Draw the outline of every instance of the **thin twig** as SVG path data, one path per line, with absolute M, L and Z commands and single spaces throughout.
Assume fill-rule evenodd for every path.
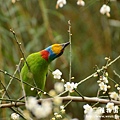
M 10 77 L 15 79 L 16 80 L 21 82 L 21 79 L 18 78 L 13 76 L 5 71 L 0 69 L 0 72 L 4 73 L 4 74 L 9 76 Z M 23 82 L 23 83 L 37 90 L 42 92 L 42 93 L 46 92 L 40 89 L 41 88 L 35 87 L 35 86 L 28 83 L 24 81 Z M 51 97 L 47 92 L 46 95 L 49 95 L 47 96 Z
M 0 100 L 10 102 L 20 102 L 25 103 L 25 101 L 12 99 L 2 98 L 0 98 Z
M 6 88 L 6 91 L 3 93 L 2 98 L 4 98 L 4 97 L 6 93 L 6 92 L 11 84 L 13 79 L 13 78 L 11 78 L 9 83 L 8 84 Z M 13 74 L 13 77 L 14 77 L 18 70 L 18 66 L 20 66 L 22 61 L 21 59 L 20 62 L 19 62 L 15 71 Z
M 11 33 L 12 32 L 15 39 L 19 48 L 23 58 L 24 59 L 27 66 L 30 72 L 30 68 L 27 62 L 23 51 L 21 46 L 21 42 L 20 44 L 16 36 L 16 34 L 14 30 L 10 29 Z
M 59 97 L 68 92 L 69 91 L 63 91 L 63 92 L 59 94 L 56 96 L 54 97 Z
M 68 31 L 69 35 L 70 48 L 69 55 L 70 53 L 69 58 L 70 61 L 69 64 L 70 62 L 69 67 L 69 82 L 71 82 L 71 57 L 72 59 L 71 50 L 71 35 L 72 37 L 71 30 L 71 23 L 69 19 L 68 23 L 69 27 Z
M 13 34 L 19 48 L 23 58 L 24 59 L 29 71 L 32 75 L 33 76 L 32 79 L 35 86 L 37 88 L 37 85 L 35 81 L 33 73 L 32 73 L 29 65 L 25 57 L 24 53 L 22 49 L 21 44 L 18 40 L 16 36 L 16 34 L 14 30 L 10 29 L 10 30 Z M 38 91 L 39 90 L 37 90 L 37 91 Z
M 23 96 L 26 96 L 25 90 L 22 78 L 21 73 L 20 76 L 21 84 L 23 92 Z M 19 73 L 21 72 L 19 67 L 18 65 L 18 69 Z M 24 97 L 25 99 L 25 103 L 26 101 L 26 97 Z
M 21 114 L 23 113 L 21 113 L 17 110 L 12 108 L 11 106 L 10 109 L 14 112 L 18 114 L 25 120 L 26 120 L 24 116 Z
M 114 70 L 113 69 L 114 74 L 119 78 L 120 78 L 120 75 Z
M 76 93 L 82 97 L 84 100 L 84 96 L 76 89 L 74 89 Z
M 6 88 L 0 79 L 0 82 L 3 88 L 6 93 L 7 96 L 10 100 L 10 97 L 7 90 L 6 89 Z M 0 102 L 1 104 L 1 100 Z
M 72 101 L 72 99 L 69 101 L 68 102 L 64 107 L 65 109 Z

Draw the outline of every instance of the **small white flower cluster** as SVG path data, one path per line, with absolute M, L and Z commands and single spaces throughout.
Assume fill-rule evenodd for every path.
M 66 0 L 57 0 L 56 7 L 57 10 L 60 6 L 61 9 L 65 4 L 66 6 L 67 1 L 66 3 Z M 78 0 L 77 3 L 77 5 L 84 6 L 85 6 L 85 2 L 82 0 Z
M 26 108 L 31 111 L 34 116 L 38 119 L 44 118 L 48 116 L 52 111 L 52 105 L 51 101 L 44 101 L 40 104 L 42 105 L 39 105 L 37 99 L 34 97 L 28 97 L 26 104 Z
M 52 73 L 54 77 L 54 79 L 61 79 L 62 72 L 58 69 L 56 69 L 56 70 L 52 72 Z
M 111 111 L 114 110 L 114 103 L 109 103 L 111 102 L 107 103 L 106 108 L 108 113 L 109 113 L 113 112 Z
M 62 80 L 60 81 L 62 82 L 56 82 L 54 85 L 54 89 L 50 90 L 49 93 L 51 96 L 55 96 L 60 93 L 64 91 L 64 79 L 62 79 L 61 78 L 62 74 L 62 72 L 58 69 L 56 69 L 56 70 L 52 72 L 54 79 L 60 79 Z
M 77 88 L 78 84 L 78 83 L 71 82 L 73 83 L 67 82 L 63 87 L 63 83 L 57 82 L 56 84 L 55 82 L 54 88 L 57 93 L 60 93 L 64 91 L 64 86 L 65 88 L 65 90 L 70 92 L 74 92 L 72 91 Z M 58 69 L 57 69 L 51 73 L 53 74 L 53 75 L 55 79 L 61 79 L 62 72 Z M 71 78 L 74 79 L 74 78 L 75 77 Z
M 120 94 L 120 87 L 117 83 L 115 86 L 119 92 Z
M 100 117 L 97 116 L 103 115 L 102 114 L 99 108 L 93 108 L 89 105 L 87 104 L 83 106 L 85 115 L 85 120 L 100 120 Z
M 60 7 L 61 8 L 66 4 L 66 0 L 57 0 L 56 8 L 58 9 Z
M 78 84 L 79 83 L 73 83 L 75 82 L 69 83 L 71 82 L 67 82 L 64 86 L 66 91 L 73 92 L 73 90 L 77 88 Z
M 118 92 L 117 94 L 114 90 L 114 92 L 109 92 L 110 96 L 111 99 L 118 100 L 119 98 Z
M 56 116 L 51 119 L 54 120 L 52 119 L 57 120 L 54 118 L 61 119 L 62 119 L 62 115 L 57 113 L 54 113 L 54 116 Z
M 61 112 L 61 113 L 65 113 L 65 109 L 64 105 L 62 105 L 60 106 Z
M 108 85 L 108 81 L 107 77 L 103 76 L 100 76 L 100 78 L 97 82 L 99 83 L 100 90 L 104 91 L 104 94 L 106 92 L 108 88 L 110 88 L 109 84 L 108 86 L 107 83 Z
M 104 3 L 100 9 L 100 13 L 104 15 L 105 13 L 109 18 L 110 16 L 110 7 L 107 5 L 105 4 Z
M 19 120 L 19 114 L 15 113 L 12 113 L 11 115 L 11 119 L 14 120 Z
M 86 114 L 93 110 L 91 106 L 87 104 L 83 106 L 84 110 L 85 115 Z
M 85 2 L 82 0 L 78 0 L 77 3 L 77 5 L 84 6 L 85 6 Z
M 104 90 L 102 91 L 106 92 L 108 87 L 107 86 L 104 82 L 100 82 L 102 83 L 99 83 L 100 90 Z

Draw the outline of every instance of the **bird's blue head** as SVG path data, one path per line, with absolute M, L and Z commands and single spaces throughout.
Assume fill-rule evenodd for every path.
M 43 57 L 45 59 L 50 62 L 52 61 L 63 54 L 65 47 L 69 45 L 71 43 L 69 42 L 65 43 L 59 44 L 54 44 L 48 47 L 44 50 L 43 50 L 41 54 Z

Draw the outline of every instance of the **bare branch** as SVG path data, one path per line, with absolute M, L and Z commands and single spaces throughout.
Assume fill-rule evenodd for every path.
M 96 103 L 96 102 L 101 104 L 105 104 L 109 102 L 111 102 L 115 104 L 116 105 L 120 105 L 120 102 L 115 100 L 103 99 L 102 99 L 95 97 L 84 97 L 84 100 L 82 97 L 70 96 L 67 96 L 63 97 L 59 97 L 59 99 L 60 99 L 64 102 L 68 101 L 77 102 L 85 102 Z M 4 108 L 15 107 L 23 106 L 26 104 L 22 102 L 11 102 L 13 103 L 2 104 L 1 103 L 0 108 Z M 40 103 L 45 100 L 47 100 L 50 101 L 48 100 L 52 101 L 55 99 L 53 98 L 48 98 L 46 99 L 39 99 L 38 102 Z
M 110 66 L 119 59 L 120 59 L 120 54 L 119 56 L 115 58 L 115 59 L 105 66 L 98 70 L 100 70 L 101 71 Z M 96 74 L 98 73 L 96 72 L 92 74 L 79 82 L 78 84 L 80 84 L 91 78 Z

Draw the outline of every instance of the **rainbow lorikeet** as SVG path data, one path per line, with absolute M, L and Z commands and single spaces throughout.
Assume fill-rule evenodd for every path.
M 22 80 L 25 82 L 26 82 L 41 89 L 42 90 L 44 90 L 44 88 L 46 80 L 46 76 L 48 71 L 48 67 L 51 62 L 55 59 L 63 54 L 65 47 L 69 45 L 70 44 L 68 41 L 67 43 L 59 44 L 54 44 L 50 46 L 45 49 L 38 52 L 33 53 L 29 55 L 26 59 L 26 62 L 28 63 L 25 63 L 21 71 Z M 31 86 L 24 84 L 24 85 L 26 96 L 36 96 L 38 95 L 38 91 L 36 89 L 32 90 L 31 91 Z

